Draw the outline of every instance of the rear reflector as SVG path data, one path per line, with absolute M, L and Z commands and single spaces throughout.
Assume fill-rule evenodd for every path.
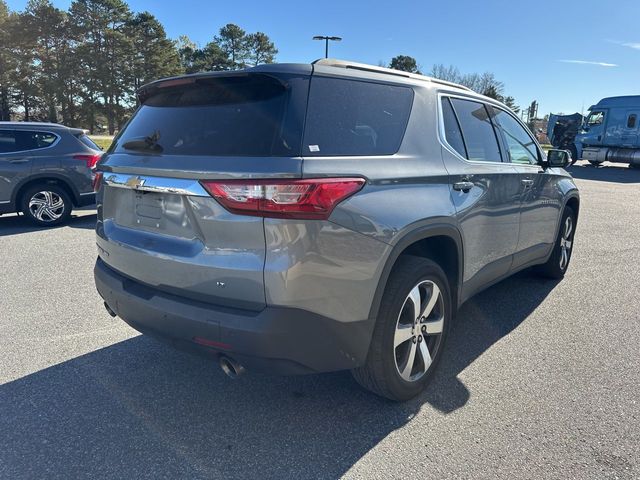
M 80 155 L 75 155 L 72 157 L 76 160 L 78 160 L 85 161 L 88 168 L 93 168 L 101 157 L 101 154 L 96 154 L 92 155 L 88 154 L 87 155 L 83 154 L 78 154 Z
M 201 337 L 192 337 L 192 341 L 197 344 L 209 347 L 223 349 L 227 350 L 231 349 L 231 345 L 221 342 L 211 340 Z
M 200 181 L 204 188 L 228 210 L 233 213 L 245 215 L 279 218 L 312 219 L 328 219 L 336 205 L 361 189 L 366 181 L 361 178 L 324 178 L 322 179 L 283 180 Z

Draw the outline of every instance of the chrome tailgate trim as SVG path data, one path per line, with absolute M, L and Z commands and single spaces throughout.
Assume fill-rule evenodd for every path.
M 111 187 L 123 188 L 141 191 L 193 196 L 209 197 L 210 196 L 207 192 L 197 180 L 189 179 L 171 178 L 142 175 L 133 175 L 105 172 L 104 177 L 104 183 Z

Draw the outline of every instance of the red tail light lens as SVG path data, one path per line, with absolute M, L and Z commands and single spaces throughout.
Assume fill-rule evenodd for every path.
M 72 157 L 76 160 L 78 160 L 85 161 L 88 168 L 92 168 L 96 165 L 97 161 L 101 158 L 101 154 L 88 155 L 82 154 L 78 154 L 80 155 L 75 155 Z
M 313 219 L 324 219 L 328 218 L 336 205 L 362 188 L 365 182 L 363 178 L 328 178 L 324 179 L 285 180 L 209 181 L 200 181 L 204 188 L 228 210 L 235 214 L 280 218 Z
M 95 171 L 93 175 L 92 182 L 93 180 L 93 188 L 94 192 L 98 192 L 99 189 L 102 182 L 103 176 L 103 172 L 99 171 Z

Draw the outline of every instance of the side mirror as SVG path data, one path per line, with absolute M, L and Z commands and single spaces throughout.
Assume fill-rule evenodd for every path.
M 571 163 L 571 155 L 568 150 L 550 149 L 547 153 L 546 166 L 550 167 L 554 167 L 563 168 Z

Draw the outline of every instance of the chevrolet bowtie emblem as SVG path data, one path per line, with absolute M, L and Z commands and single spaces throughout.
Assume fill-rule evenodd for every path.
M 129 187 L 132 188 L 138 188 L 144 185 L 145 181 L 146 180 L 138 176 L 134 176 L 136 177 L 132 177 L 128 178 L 125 184 Z

